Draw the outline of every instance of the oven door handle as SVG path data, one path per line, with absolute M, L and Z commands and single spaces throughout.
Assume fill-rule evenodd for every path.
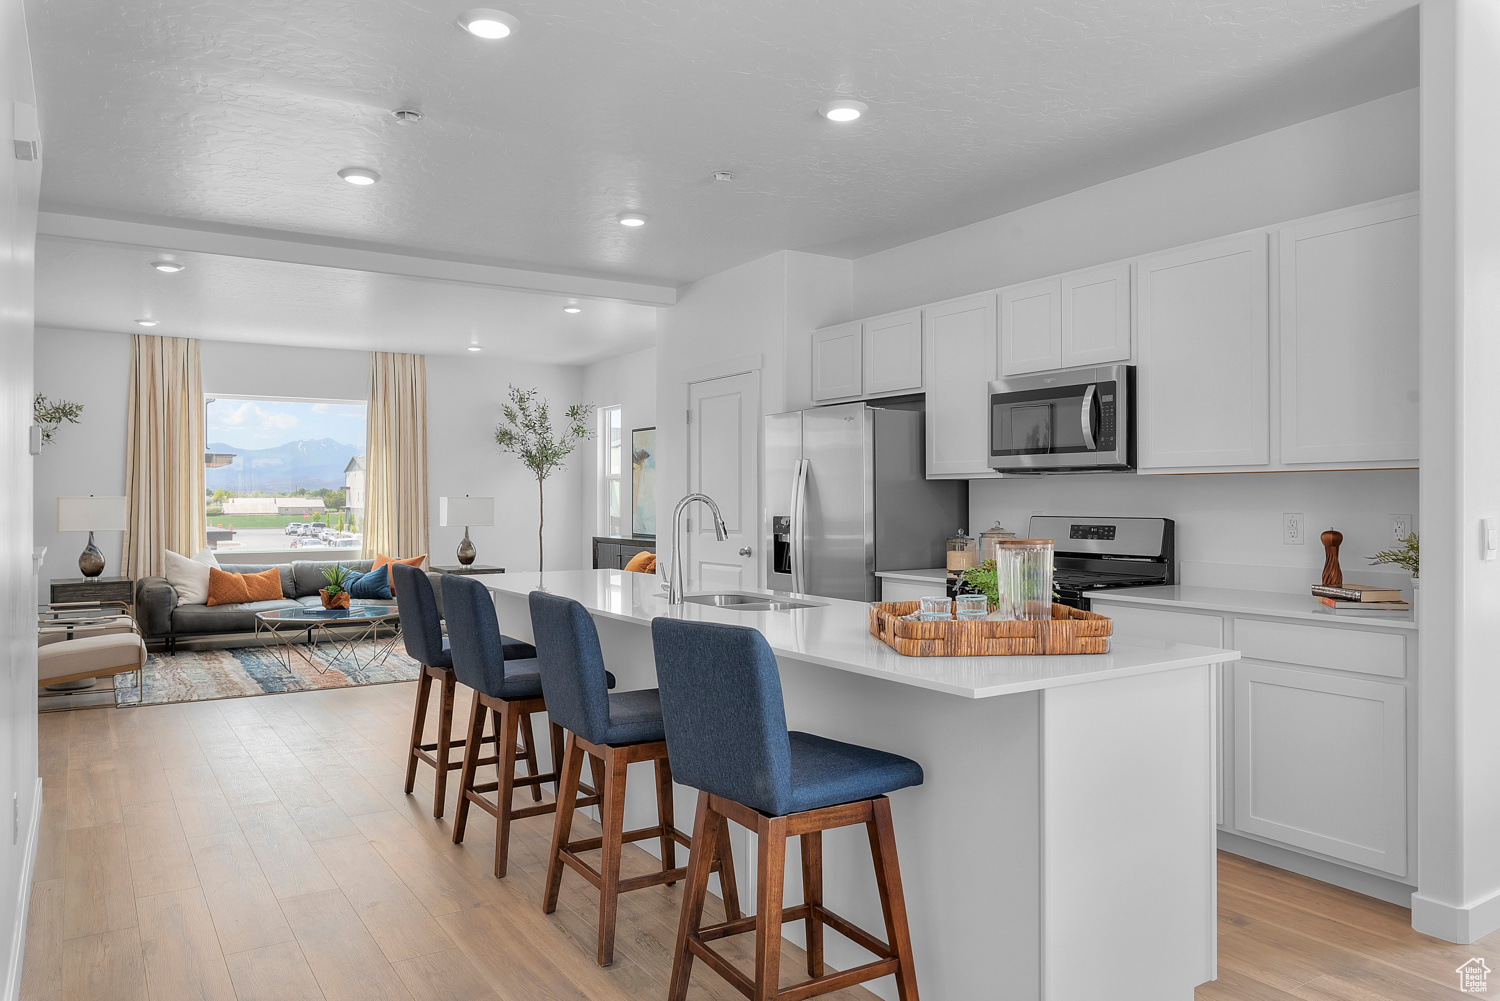
M 1081 427 L 1085 446 L 1088 451 L 1095 451 L 1096 445 L 1092 420 L 1092 408 L 1096 391 L 1096 385 L 1092 384 L 1086 387 L 1082 400 L 1081 409 Z

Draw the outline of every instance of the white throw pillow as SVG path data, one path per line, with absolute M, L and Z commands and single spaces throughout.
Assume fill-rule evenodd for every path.
M 190 559 L 171 551 L 165 551 L 165 578 L 178 593 L 177 605 L 191 604 L 205 604 L 208 596 L 209 578 L 209 567 L 219 567 L 215 554 L 210 549 L 205 548 Z

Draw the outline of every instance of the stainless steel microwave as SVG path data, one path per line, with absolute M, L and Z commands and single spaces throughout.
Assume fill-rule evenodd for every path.
M 1025 473 L 1131 470 L 1135 467 L 1134 432 L 1134 366 L 1117 365 L 1008 379 L 990 383 L 989 467 L 1006 472 Z

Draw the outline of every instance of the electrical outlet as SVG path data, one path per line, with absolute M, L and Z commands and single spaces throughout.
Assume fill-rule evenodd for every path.
M 1283 518 L 1283 544 L 1288 545 L 1304 545 L 1304 521 L 1302 513 L 1284 513 Z
M 1412 518 L 1410 514 L 1390 514 L 1390 527 L 1392 541 L 1399 544 L 1411 533 Z

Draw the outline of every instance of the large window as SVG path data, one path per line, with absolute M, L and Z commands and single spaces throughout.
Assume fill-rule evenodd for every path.
M 205 410 L 207 519 L 208 541 L 223 561 L 236 550 L 254 552 L 300 549 L 360 549 L 364 514 L 364 466 L 366 410 L 365 402 L 249 399 L 208 397 Z
M 599 432 L 599 470 L 598 529 L 601 536 L 616 536 L 627 533 L 622 532 L 623 505 L 622 492 L 623 447 L 621 406 L 603 407 L 598 410 Z

